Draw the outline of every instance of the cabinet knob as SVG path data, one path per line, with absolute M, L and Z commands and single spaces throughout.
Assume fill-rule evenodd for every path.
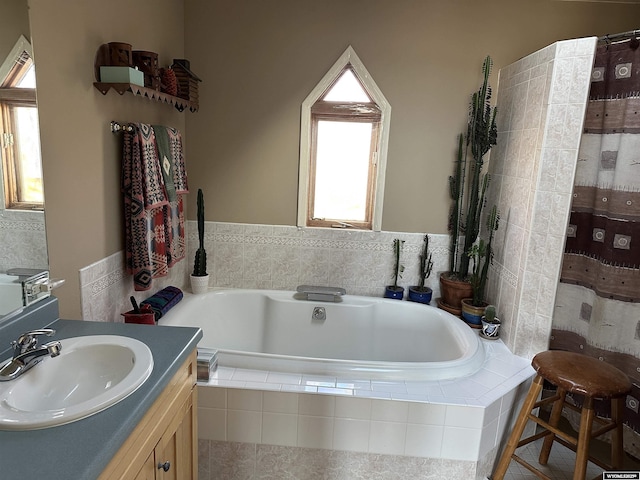
M 169 471 L 171 465 L 169 461 L 167 461 L 163 463 L 158 463 L 158 470 L 162 469 L 165 472 Z

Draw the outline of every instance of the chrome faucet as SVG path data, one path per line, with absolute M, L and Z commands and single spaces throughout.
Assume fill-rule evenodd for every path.
M 56 331 L 52 329 L 40 329 L 27 332 L 23 334 L 16 340 L 10 343 L 13 349 L 13 358 L 0 367 L 0 381 L 8 381 L 18 377 L 43 360 L 45 356 L 55 357 L 59 355 L 62 347 L 60 341 L 53 341 L 43 345 L 38 348 L 38 342 L 37 337 L 41 335 L 52 336 Z

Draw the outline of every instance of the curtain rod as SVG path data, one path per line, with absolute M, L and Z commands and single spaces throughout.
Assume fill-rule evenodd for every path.
M 623 41 L 635 38 L 640 34 L 640 29 L 638 29 L 629 31 L 615 34 L 607 34 L 598 38 L 598 42 L 604 42 L 609 43 L 617 41 Z

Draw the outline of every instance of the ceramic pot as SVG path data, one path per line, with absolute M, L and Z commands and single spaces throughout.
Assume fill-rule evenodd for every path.
M 423 287 L 423 290 L 420 290 L 418 286 L 410 286 L 408 292 L 408 300 L 416 302 L 425 304 L 429 304 L 432 298 L 432 289 L 428 287 Z
M 461 317 L 461 308 L 455 308 L 445 303 L 441 297 L 440 297 L 436 299 L 436 301 L 438 308 L 442 309 L 451 314 L 457 317 Z
M 385 290 L 384 298 L 395 299 L 402 300 L 404 295 L 404 287 L 396 286 L 398 287 L 391 286 L 387 286 L 386 285 Z
M 471 283 L 467 281 L 462 281 L 450 278 L 448 272 L 445 272 L 440 275 L 440 285 L 442 297 L 442 303 L 449 305 L 452 309 L 460 309 L 462 299 L 471 297 L 473 293 Z
M 190 276 L 191 282 L 191 287 L 192 293 L 197 294 L 206 293 L 208 289 L 209 285 L 209 276 L 208 274 L 204 276 L 196 276 L 192 275 Z
M 487 322 L 484 316 L 481 319 L 482 326 L 481 335 L 483 338 L 492 339 L 497 339 L 499 338 L 501 322 L 498 318 L 495 318 L 493 322 Z
M 481 328 L 481 319 L 484 315 L 484 311 L 487 305 L 486 303 L 483 303 L 483 306 L 477 307 L 472 305 L 472 298 L 466 298 L 461 301 L 462 312 L 462 316 L 463 320 L 473 328 Z

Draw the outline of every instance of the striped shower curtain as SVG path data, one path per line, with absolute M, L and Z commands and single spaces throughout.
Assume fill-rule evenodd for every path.
M 625 449 L 640 458 L 640 351 L 640 54 L 639 41 L 632 40 L 598 46 L 594 64 L 584 129 L 580 145 L 569 225 L 552 326 L 551 348 L 581 352 L 612 364 L 626 373 L 634 385 L 632 394 L 627 397 L 625 412 Z M 597 412 L 608 417 L 607 406 L 598 405 Z

